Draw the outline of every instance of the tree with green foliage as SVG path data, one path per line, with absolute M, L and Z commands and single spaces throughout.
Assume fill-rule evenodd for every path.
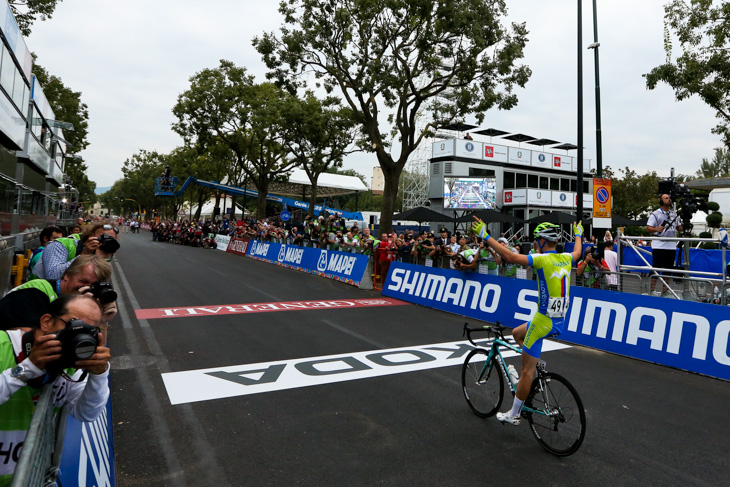
M 507 10 L 504 0 L 464 0 L 460 2 L 444 2 L 432 0 L 375 0 L 367 2 L 352 0 L 281 0 L 279 10 L 286 19 L 279 36 L 269 32 L 254 40 L 254 45 L 271 71 L 269 77 L 284 85 L 308 86 L 312 73 L 328 92 L 338 89 L 351 109 L 383 171 L 385 182 L 380 228 L 387 233 L 391 230 L 401 174 L 410 155 L 434 131 L 464 119 L 466 115 L 475 114 L 479 124 L 483 121 L 485 111 L 493 107 L 509 109 L 517 103 L 514 87 L 524 86 L 530 75 L 529 67 L 514 65 L 522 56 L 528 33 L 524 24 L 513 24 L 510 30 L 500 23 Z M 426 115 L 431 120 L 424 131 L 418 127 Z
M 707 204 L 707 208 L 709 213 L 706 218 L 707 226 L 713 229 L 713 233 L 722 226 L 723 214 L 719 211 L 720 207 L 719 203 L 710 200 Z
M 710 161 L 706 158 L 703 159 L 700 167 L 696 173 L 697 177 L 704 178 L 711 178 L 730 177 L 730 152 L 725 148 L 715 148 L 712 161 Z
M 89 145 L 88 136 L 88 123 L 89 115 L 87 105 L 81 101 L 81 92 L 76 92 L 66 86 L 60 78 L 49 74 L 46 69 L 36 63 L 33 67 L 33 72 L 42 88 L 45 95 L 54 112 L 56 120 L 73 124 L 73 130 L 64 131 L 63 137 L 68 143 L 67 149 L 69 153 L 77 154 Z M 64 172 L 68 175 L 79 192 L 79 201 L 97 202 L 95 192 L 96 184 L 88 179 L 88 168 L 80 155 L 65 158 Z
M 24 37 L 28 37 L 31 33 L 31 27 L 36 20 L 44 21 L 50 19 L 56 7 L 62 0 L 9 0 L 8 2 L 18 25 L 20 31 Z
M 291 152 L 294 161 L 305 171 L 310 182 L 310 190 L 308 214 L 313 217 L 318 191 L 318 180 L 320 175 L 328 170 L 341 167 L 345 156 L 359 150 L 355 143 L 357 136 L 356 124 L 351 110 L 342 106 L 336 97 L 326 97 L 321 101 L 309 90 L 302 100 L 292 96 L 291 103 L 287 104 L 285 116 L 289 123 L 284 127 L 283 146 Z
M 179 96 L 173 112 L 178 119 L 172 128 L 186 140 L 200 146 L 209 146 L 216 143 L 225 144 L 233 155 L 233 163 L 230 168 L 228 184 L 241 186 L 245 179 L 253 184 L 258 192 L 257 216 L 262 219 L 266 212 L 266 195 L 271 182 L 283 178 L 295 163 L 283 147 L 282 135 L 287 121 L 284 116 L 286 103 L 290 101 L 287 93 L 270 83 L 255 84 L 253 76 L 248 74 L 244 67 L 238 67 L 229 61 L 221 60 L 218 69 L 205 69 L 190 78 L 190 88 Z
M 664 46 L 666 53 L 666 60 L 664 64 L 656 67 L 645 75 L 647 88 L 653 89 L 660 83 L 665 83 L 672 87 L 678 102 L 696 94 L 705 103 L 716 111 L 716 116 L 721 122 L 711 131 L 722 136 L 726 145 L 730 145 L 730 51 L 727 46 L 730 35 L 730 0 L 672 0 L 665 7 L 665 35 Z M 679 57 L 673 58 L 672 35 L 676 35 L 680 43 L 681 51 Z
M 140 150 L 124 162 L 122 168 L 123 178 L 115 182 L 110 190 L 101 195 L 102 201 L 106 207 L 116 214 L 127 215 L 141 211 L 149 215 L 151 210 L 174 217 L 177 208 L 173 199 L 169 197 L 155 197 L 154 192 L 155 180 L 164 170 L 169 161 L 169 156 L 153 151 Z

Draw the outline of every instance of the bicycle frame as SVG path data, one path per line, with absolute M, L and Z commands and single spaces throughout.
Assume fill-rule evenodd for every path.
M 504 338 L 500 329 L 503 327 L 497 322 L 494 327 L 469 328 L 465 322 L 464 330 L 469 340 L 476 348 L 484 348 L 472 340 L 471 336 L 471 332 L 476 331 L 482 331 L 490 333 L 493 335 L 491 346 L 478 380 L 481 381 L 487 372 L 491 363 L 492 358 L 496 356 L 502 374 L 506 379 L 511 391 L 513 395 L 516 394 L 516 387 L 510 375 L 507 371 L 507 366 L 502 351 L 505 347 L 521 356 L 523 350 L 518 345 L 509 343 Z M 540 410 L 529 407 L 523 404 L 522 411 L 524 412 L 554 417 L 562 414 L 559 409 L 553 408 L 549 403 L 547 394 L 545 394 L 544 374 L 546 371 L 546 364 L 543 360 L 539 360 L 536 370 L 536 378 L 539 384 L 539 389 L 543 397 L 543 402 L 548 406 L 548 410 Z

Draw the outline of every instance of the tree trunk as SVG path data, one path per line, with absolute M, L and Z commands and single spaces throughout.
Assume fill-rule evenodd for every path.
M 230 218 L 229 216 L 230 221 L 234 221 L 235 220 L 236 200 L 236 196 L 235 194 L 231 194 L 231 209 Z
M 381 210 L 381 214 L 379 222 L 379 229 L 378 234 L 387 233 L 391 233 L 394 210 L 399 188 L 399 179 L 404 167 L 393 167 L 385 168 L 381 163 L 381 168 L 383 169 L 384 181 L 383 204 Z
M 198 194 L 198 198 L 197 207 L 194 218 L 196 221 L 200 219 L 202 211 L 202 207 L 205 199 L 207 195 L 207 192 L 199 189 L 197 192 Z M 192 205 L 192 200 L 191 203 Z
M 257 211 L 256 218 L 260 220 L 266 217 L 266 196 L 268 192 L 268 181 L 259 181 L 259 185 L 257 187 L 258 192 L 257 207 Z
M 309 200 L 309 204 L 308 215 L 313 217 L 314 215 L 314 208 L 316 204 L 317 192 L 317 184 L 316 180 L 313 182 L 310 181 L 311 185 L 311 194 Z

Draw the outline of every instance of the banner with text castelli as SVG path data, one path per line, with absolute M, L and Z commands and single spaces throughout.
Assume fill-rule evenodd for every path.
M 247 238 L 243 239 L 237 238 L 231 238 L 231 239 L 226 250 L 227 252 L 232 253 L 243 256 L 245 256 L 250 241 L 251 240 Z
M 730 380 L 730 319 L 724 306 L 573 286 L 570 289 L 571 303 L 565 318 L 564 330 L 558 339 L 571 343 L 723 379 Z M 538 291 L 536 283 L 532 281 L 427 267 L 393 262 L 381 293 L 385 296 L 433 308 L 484 321 L 495 322 L 511 327 L 530 321 L 537 310 Z
M 254 240 L 249 243 L 246 256 L 254 259 L 268 262 L 347 283 L 355 286 L 359 286 L 365 272 L 369 257 L 365 255 L 338 251 L 303 247 L 292 245 L 258 241 Z
M 611 180 L 599 178 L 593 178 L 593 218 L 611 218 L 611 198 L 612 200 Z

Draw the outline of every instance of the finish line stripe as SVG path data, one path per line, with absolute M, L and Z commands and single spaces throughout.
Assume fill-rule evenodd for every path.
M 333 300 L 257 303 L 187 307 L 182 307 L 135 310 L 136 318 L 145 320 L 163 318 L 170 318 L 240 314 L 286 311 L 298 311 L 318 309 L 320 310 L 331 309 L 375 307 L 409 305 L 410 303 L 390 298 L 379 298 L 375 299 Z

